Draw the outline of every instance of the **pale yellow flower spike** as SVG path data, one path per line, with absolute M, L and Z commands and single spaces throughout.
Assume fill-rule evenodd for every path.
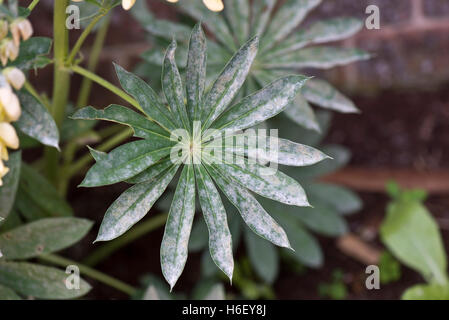
M 224 6 L 222 0 L 203 0 L 204 5 L 210 10 L 216 12 L 222 11 L 224 8 Z
M 122 0 L 122 5 L 123 9 L 127 10 L 131 9 L 134 4 L 135 4 L 136 0 Z M 72 0 L 75 2 L 80 2 L 84 0 L 82 0 Z
M 123 9 L 127 10 L 131 9 L 131 7 L 135 4 L 136 0 L 122 0 L 122 5 Z
M 19 140 L 15 130 L 13 126 L 10 124 L 6 122 L 0 122 L 0 140 L 8 147 L 12 149 L 17 149 L 19 146 Z
M 224 5 L 222 0 L 202 0 L 205 6 L 210 10 L 216 12 L 222 11 L 224 9 Z M 169 2 L 174 3 L 178 2 L 178 0 L 166 0 Z

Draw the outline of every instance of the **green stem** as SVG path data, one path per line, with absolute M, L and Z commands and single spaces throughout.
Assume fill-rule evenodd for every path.
M 70 84 L 70 74 L 64 65 L 68 50 L 68 30 L 65 25 L 66 15 L 66 8 L 68 4 L 69 0 L 54 0 L 54 7 L 53 31 L 54 43 L 54 66 L 53 89 L 53 103 L 50 111 L 58 127 L 60 127 L 62 123 L 68 99 Z M 56 183 L 58 175 L 59 154 L 56 149 L 47 147 L 45 150 L 46 168 L 47 175 L 52 182 Z
M 127 128 L 118 134 L 114 136 L 99 146 L 96 150 L 103 151 L 107 151 L 116 146 L 133 135 L 133 131 L 131 128 Z M 68 179 L 69 178 L 78 173 L 86 167 L 93 159 L 90 154 L 86 154 L 74 163 L 66 170 Z
M 39 2 L 41 0 L 33 0 L 32 2 L 28 7 L 28 8 L 31 12 Z
M 79 66 L 76 65 L 71 67 L 72 70 L 77 73 L 85 77 L 86 77 L 102 86 L 120 97 L 129 103 L 137 109 L 142 112 L 144 112 L 143 111 L 138 102 L 122 90 L 106 80 L 102 78 L 90 71 Z
M 69 265 L 75 265 L 79 267 L 80 272 L 91 278 L 101 282 L 107 285 L 131 296 L 136 293 L 136 289 L 133 287 L 123 282 L 103 273 L 89 267 L 63 257 L 53 254 L 47 254 L 39 257 L 40 260 L 56 265 L 63 267 L 67 267 Z
M 42 99 L 41 95 L 39 94 L 30 82 L 26 81 L 24 85 L 24 88 L 33 96 L 44 106 L 45 106 L 47 110 L 51 110 L 51 106 L 46 100 Z
M 69 55 L 67 59 L 67 65 L 71 65 L 73 62 L 75 58 L 77 53 L 78 53 L 87 37 L 98 22 L 108 13 L 108 9 L 101 9 L 98 13 L 94 18 L 84 30 L 78 39 Z
M 119 249 L 123 247 L 144 235 L 152 231 L 157 229 L 165 224 L 167 218 L 167 214 L 160 214 L 156 216 L 151 218 L 135 226 L 134 228 L 118 238 L 105 244 L 97 249 L 91 254 L 83 260 L 83 264 L 90 266 L 94 266 L 106 258 Z
M 110 15 L 107 15 L 101 27 L 98 31 L 92 48 L 89 55 L 89 59 L 87 69 L 92 72 L 95 72 L 104 43 L 106 37 L 110 22 Z M 79 107 L 87 105 L 92 85 L 92 80 L 86 77 L 84 77 L 82 82 L 78 99 L 76 105 Z

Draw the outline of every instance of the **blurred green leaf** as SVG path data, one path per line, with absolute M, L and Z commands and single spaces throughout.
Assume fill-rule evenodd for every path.
M 436 284 L 425 284 L 423 285 L 416 285 L 412 287 L 407 289 L 402 295 L 401 299 L 406 300 L 449 300 L 449 286 L 443 286 Z
M 4 223 L 13 207 L 16 197 L 16 193 L 18 188 L 20 176 L 21 166 L 21 151 L 10 154 L 9 159 L 4 165 L 10 170 L 7 174 L 3 179 L 3 186 L 0 187 L 0 226 Z
M 43 254 L 50 253 L 61 250 L 68 247 L 77 242 L 84 237 L 92 226 L 92 222 L 84 219 L 68 217 L 66 218 L 48 218 L 29 223 L 4 233 L 0 234 L 0 245 L 4 258 L 8 260 L 19 260 L 32 258 Z
M 391 252 L 404 264 L 420 273 L 428 282 L 443 285 L 448 285 L 447 273 L 447 264 L 446 255 L 438 226 L 433 217 L 420 201 L 407 196 L 408 191 L 404 191 L 399 199 L 392 201 L 388 206 L 387 211 L 387 215 L 381 226 L 380 231 L 381 239 Z
M 18 209 L 24 216 L 29 217 L 28 212 L 30 209 L 38 215 L 30 215 L 35 218 L 54 217 L 71 216 L 73 215 L 73 211 L 69 204 L 65 201 L 51 183 L 46 180 L 40 173 L 30 166 L 22 162 L 21 176 L 20 179 L 18 196 L 20 196 L 20 200 L 17 201 Z
M 23 295 L 44 299 L 69 299 L 81 297 L 90 291 L 91 287 L 88 283 L 80 278 L 80 288 L 75 290 L 67 288 L 65 282 L 68 276 L 65 272 L 55 268 L 24 262 L 2 262 L 0 264 L 0 283 Z
M 26 91 L 20 91 L 18 94 L 22 109 L 22 114 L 19 120 L 14 124 L 18 129 L 24 133 L 45 145 L 54 147 L 59 149 L 59 132 L 54 120 L 48 111 L 39 101 Z
M 253 231 L 246 227 L 244 233 L 245 237 L 246 251 L 251 262 L 251 264 L 258 276 L 267 283 L 272 284 L 278 275 L 279 269 L 279 259 L 277 250 L 275 246 L 269 242 L 263 239 L 256 235 Z
M 42 56 L 48 54 L 49 54 L 52 43 L 52 39 L 43 37 L 33 37 L 25 41 L 21 42 L 19 54 L 17 58 L 12 62 L 8 63 L 8 66 L 13 66 L 18 68 L 22 70 L 28 70 L 42 66 Z

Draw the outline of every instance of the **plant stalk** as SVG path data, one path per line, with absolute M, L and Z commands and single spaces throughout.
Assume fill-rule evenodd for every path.
M 56 265 L 63 267 L 67 267 L 69 265 L 75 265 L 79 268 L 80 272 L 91 278 L 101 282 L 107 285 L 131 296 L 137 292 L 135 288 L 121 281 L 103 273 L 94 269 L 63 257 L 53 254 L 47 254 L 39 257 L 40 260 Z
M 71 67 L 72 70 L 77 73 L 85 77 L 86 77 L 102 86 L 117 95 L 140 111 L 143 112 L 143 111 L 138 102 L 122 90 L 111 83 L 90 71 L 79 66 L 76 65 Z
M 69 70 L 65 68 L 65 61 L 68 51 L 68 30 L 65 25 L 66 19 L 66 8 L 70 0 L 54 0 L 54 7 L 53 28 L 54 46 L 54 67 L 52 105 L 50 111 L 58 127 L 60 128 L 63 120 L 68 99 L 70 84 L 70 75 Z M 53 148 L 48 147 L 45 149 L 46 169 L 48 178 L 54 183 L 56 183 L 58 175 L 59 154 L 57 150 Z
M 100 9 L 99 13 L 98 13 L 84 30 L 78 39 L 71 51 L 70 54 L 67 59 L 67 65 L 71 65 L 73 62 L 75 58 L 77 53 L 78 53 L 87 37 L 93 29 L 98 22 L 108 13 L 108 9 Z
M 89 55 L 89 59 L 87 68 L 90 72 L 94 72 L 98 64 L 99 59 L 105 40 L 109 26 L 111 17 L 110 15 L 107 15 L 101 27 L 98 31 L 92 48 Z M 89 98 L 91 90 L 92 84 L 92 80 L 84 76 L 81 86 L 76 106 L 79 107 L 87 105 Z

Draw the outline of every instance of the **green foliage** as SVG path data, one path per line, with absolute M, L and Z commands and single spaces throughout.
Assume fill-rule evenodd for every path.
M 401 268 L 399 262 L 387 251 L 383 251 L 380 257 L 379 263 L 380 275 L 380 281 L 382 284 L 386 284 L 398 281 L 401 277 Z
M 429 285 L 421 285 L 410 288 L 404 294 L 403 299 L 433 299 L 437 298 L 442 299 L 446 298 L 449 283 L 447 273 L 447 260 L 440 232 L 437 224 L 431 214 L 423 204 L 426 194 L 423 190 L 418 190 L 402 191 L 395 183 L 389 183 L 387 190 L 393 200 L 388 206 L 387 211 L 387 215 L 380 229 L 381 238 L 383 242 L 394 256 L 404 264 L 409 267 L 420 273 Z
M 59 269 L 38 264 L 25 262 L 23 260 L 35 258 L 64 249 L 74 244 L 84 237 L 93 224 L 89 221 L 72 217 L 44 218 L 50 216 L 72 215 L 72 209 L 60 196 L 51 184 L 35 170 L 21 161 L 21 152 L 14 152 L 7 163 L 11 170 L 4 180 L 4 184 L 0 189 L 1 212 L 0 245 L 0 299 L 20 299 L 24 297 L 32 297 L 46 299 L 63 299 L 76 298 L 85 294 L 90 290 L 90 286 L 84 280 L 80 280 L 80 290 L 70 290 L 64 285 L 68 275 Z M 22 224 L 22 218 L 36 221 Z M 21 219 L 18 212 L 22 213 Z
M 14 125 L 25 134 L 35 139 L 45 145 L 51 146 L 59 149 L 59 134 L 58 129 L 54 120 L 46 108 L 33 96 L 25 91 L 21 91 L 18 95 L 22 108 L 22 114 L 19 120 Z
M 116 71 L 123 88 L 138 101 L 145 117 L 119 106 L 111 106 L 102 111 L 87 107 L 76 112 L 72 118 L 88 120 L 101 119 L 125 124 L 133 128 L 136 137 L 144 138 L 119 147 L 107 154 L 90 150 L 97 163 L 88 171 L 81 186 L 89 187 L 107 185 L 122 181 L 136 183 L 116 200 L 108 210 L 101 226 L 97 241 L 111 240 L 123 234 L 145 215 L 165 190 L 180 166 L 184 165 L 171 206 L 161 247 L 161 263 L 164 276 L 172 288 L 180 276 L 186 262 L 188 245 L 195 207 L 195 179 L 199 201 L 209 233 L 209 247 L 212 260 L 228 277 L 232 278 L 234 263 L 232 255 L 232 241 L 225 208 L 215 183 L 235 207 L 249 227 L 260 236 L 279 246 L 289 248 L 290 244 L 284 231 L 268 214 L 250 192 L 290 205 L 302 206 L 309 205 L 303 188 L 293 179 L 278 171 L 271 176 L 259 173 L 266 167 L 257 163 L 249 163 L 248 158 L 256 157 L 244 142 L 231 149 L 212 143 L 210 129 L 216 129 L 230 136 L 238 136 L 237 131 L 256 125 L 281 112 L 293 99 L 308 78 L 301 76 L 287 76 L 276 81 L 239 102 L 232 104 L 248 73 L 257 52 L 258 38 L 252 38 L 238 50 L 209 89 L 205 91 L 206 67 L 206 39 L 198 24 L 191 33 L 185 90 L 175 61 L 176 43 L 170 44 L 165 55 L 162 76 L 162 86 L 169 109 L 148 85 L 136 76 L 117 66 Z M 280 151 L 277 163 L 296 166 L 310 165 L 325 159 L 326 155 L 314 149 L 286 140 L 279 139 Z M 242 160 L 235 163 L 218 158 L 215 149 Z M 171 154 L 173 150 L 181 151 L 181 157 L 174 161 Z M 238 154 L 242 150 L 246 150 L 245 158 Z M 179 128 L 184 129 L 188 137 L 179 132 Z
M 329 298 L 335 300 L 341 300 L 347 298 L 347 288 L 343 280 L 343 273 L 340 269 L 335 269 L 332 274 L 332 283 L 323 283 L 319 284 L 318 288 L 318 292 L 321 297 L 325 298 Z
M 175 4 L 179 10 L 198 21 L 202 21 L 213 36 L 209 41 L 208 49 L 209 57 L 207 63 L 209 71 L 207 84 L 213 77 L 214 73 L 218 73 L 230 57 L 230 54 L 252 37 L 257 35 L 261 40 L 261 47 L 241 92 L 248 93 L 266 85 L 288 72 L 303 68 L 326 69 L 370 58 L 368 53 L 357 49 L 328 46 L 315 46 L 325 43 L 349 38 L 360 30 L 364 24 L 360 20 L 346 17 L 336 18 L 317 22 L 306 28 L 296 30 L 310 12 L 320 4 L 322 0 L 290 0 L 278 6 L 276 0 L 244 1 L 228 1 L 222 14 L 208 11 L 197 0 L 185 0 Z M 346 113 L 359 112 L 353 103 L 325 80 L 313 79 L 306 84 L 301 92 L 285 111 L 286 116 L 296 123 L 309 129 L 319 131 L 320 127 L 310 103 L 324 108 Z M 144 2 L 137 2 L 131 12 L 140 23 L 154 38 L 155 46 L 142 56 L 146 61 L 154 65 L 163 65 L 163 47 L 174 37 L 179 43 L 178 55 L 179 67 L 185 68 L 187 59 L 189 27 L 181 23 L 158 19 L 146 8 Z

